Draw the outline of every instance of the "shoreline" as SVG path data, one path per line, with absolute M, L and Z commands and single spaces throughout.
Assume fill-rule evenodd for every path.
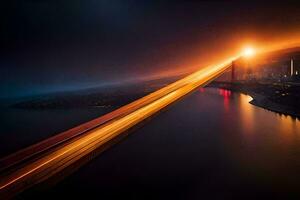
M 237 86 L 230 83 L 214 82 L 210 84 L 207 87 L 217 88 L 230 90 L 230 91 L 242 93 L 250 96 L 253 98 L 249 103 L 255 106 L 274 112 L 281 115 L 288 115 L 294 118 L 296 118 L 300 119 L 300 114 L 293 110 L 293 108 L 271 101 L 268 97 L 268 96 L 260 94 L 251 90 L 251 89 L 242 86 L 245 86 L 241 84 L 239 84 L 243 87 L 234 87 Z

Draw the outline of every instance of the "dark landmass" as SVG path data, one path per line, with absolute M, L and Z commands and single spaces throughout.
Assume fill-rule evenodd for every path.
M 230 90 L 243 93 L 250 95 L 254 99 L 248 103 L 264 108 L 268 110 L 282 114 L 290 115 L 294 117 L 300 118 L 300 81 L 286 82 L 278 82 L 260 81 L 258 82 L 254 81 L 251 82 L 237 82 L 233 83 L 227 82 L 213 82 L 207 86 L 210 87 L 216 87 Z
M 106 88 L 92 88 L 88 89 L 69 92 L 63 92 L 55 93 L 28 98 L 12 104 L 11 107 L 23 109 L 57 109 L 76 108 L 99 107 L 119 107 L 126 104 L 131 102 L 159 89 L 170 83 L 175 81 L 181 77 L 173 77 L 166 79 L 159 79 L 143 82 L 133 83 Z

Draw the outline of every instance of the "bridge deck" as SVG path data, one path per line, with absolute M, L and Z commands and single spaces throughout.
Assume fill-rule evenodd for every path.
M 7 170 L 9 167 L 11 173 L 6 173 L 1 176 L 0 187 L 0 196 L 9 197 L 18 193 L 36 184 L 49 178 L 102 146 L 122 133 L 172 103 L 184 96 L 198 87 L 206 84 L 221 74 L 230 67 L 231 63 L 236 58 L 232 58 L 219 65 L 202 69 L 174 83 L 131 103 L 103 116 L 74 128 L 18 152 L 1 160 L 1 164 L 4 164 L 2 168 Z M 38 159 L 34 158 L 37 155 L 39 155 Z

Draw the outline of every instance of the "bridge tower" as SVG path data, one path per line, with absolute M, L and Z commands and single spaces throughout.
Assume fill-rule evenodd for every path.
M 294 72 L 294 61 L 291 57 L 290 66 L 290 75 L 293 76 Z

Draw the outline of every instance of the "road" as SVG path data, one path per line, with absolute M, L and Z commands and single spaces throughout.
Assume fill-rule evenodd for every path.
M 132 127 L 184 96 L 198 87 L 206 84 L 221 74 L 227 69 L 229 68 L 233 60 L 237 59 L 239 57 L 233 57 L 218 65 L 204 68 L 194 73 L 189 76 L 178 81 L 123 107 L 103 116 L 100 125 L 94 122 L 90 126 L 84 126 L 79 132 L 85 132 L 82 136 L 74 139 L 68 143 L 62 143 L 53 151 L 49 152 L 45 151 L 41 157 L 37 160 L 33 159 L 26 160 L 26 162 L 21 165 L 23 167 L 18 167 L 8 174 L 2 175 L 0 183 L 0 197 L 10 197 L 32 186 L 49 178 L 94 151 Z M 13 164 L 18 163 L 15 159 Z M 76 135 L 76 131 L 72 131 Z M 41 150 L 45 150 L 45 148 L 41 148 Z
M 164 96 L 169 93 L 174 91 L 196 80 L 200 76 L 208 70 L 206 69 L 202 69 L 186 77 L 171 84 L 148 95 L 124 106 L 109 113 L 88 122 L 80 125 L 35 144 L 19 151 L 4 158 L 0 159 L 0 171 L 25 161 L 37 155 L 45 152 L 54 147 L 81 135 L 85 133 L 90 130 L 100 126 L 112 120 L 114 120 L 126 115 Z

